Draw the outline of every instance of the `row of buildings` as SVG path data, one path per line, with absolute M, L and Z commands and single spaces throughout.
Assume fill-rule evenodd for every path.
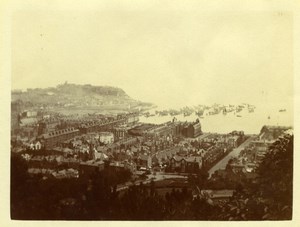
M 63 126 L 62 129 L 57 129 L 59 125 L 62 125 L 62 120 L 54 119 L 56 120 L 47 119 L 35 124 L 30 126 L 31 133 L 24 135 L 30 138 L 34 137 L 43 144 L 43 148 L 47 149 L 47 150 L 51 149 L 65 141 L 72 139 L 79 135 L 82 135 L 90 133 L 101 132 L 100 141 L 104 143 L 113 143 L 115 138 L 117 140 L 126 138 L 127 134 L 127 130 L 138 122 L 138 113 L 132 113 L 124 115 L 119 115 L 113 118 L 107 119 L 101 119 L 97 121 L 87 122 L 82 123 L 80 119 L 78 120 L 77 124 L 71 124 L 78 127 L 70 127 L 69 128 L 70 124 L 64 124 L 64 128 Z M 26 127 L 22 127 L 23 131 Z
M 215 181 L 220 180 L 224 180 L 234 182 L 238 182 L 242 180 L 251 181 L 255 181 L 258 175 L 256 171 L 257 168 L 267 153 L 269 148 L 275 141 L 283 136 L 287 133 L 291 133 L 291 127 L 273 126 L 266 126 L 268 125 L 262 127 L 260 134 L 255 137 L 239 154 L 237 157 L 231 159 L 228 163 L 226 169 L 221 169 L 215 172 L 212 177 Z
M 134 127 L 133 129 L 129 130 L 129 134 L 136 136 L 136 135 L 141 136 L 151 137 L 160 136 L 180 136 L 192 138 L 195 138 L 201 135 L 202 135 L 201 125 L 199 119 L 198 119 L 194 122 L 178 122 L 174 119 L 172 122 L 168 122 L 164 124 L 157 125 L 153 124 L 144 124 L 140 126 Z

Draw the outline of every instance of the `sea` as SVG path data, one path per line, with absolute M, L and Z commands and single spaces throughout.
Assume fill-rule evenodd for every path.
M 208 133 L 227 133 L 231 132 L 235 130 L 242 131 L 246 134 L 259 134 L 260 130 L 264 125 L 281 126 L 289 126 L 293 127 L 293 107 L 284 104 L 276 105 L 272 104 L 266 105 L 260 105 L 255 107 L 254 112 L 249 112 L 247 106 L 240 112 L 236 113 L 232 112 L 225 114 L 221 112 L 218 114 L 210 115 L 205 111 L 201 119 L 194 113 L 188 116 L 185 116 L 182 114 L 175 116 L 170 115 L 162 116 L 157 115 L 148 117 L 140 116 L 140 122 L 144 123 L 159 124 L 165 123 L 169 121 L 172 121 L 174 117 L 179 121 L 188 122 L 192 122 L 199 118 L 203 132 Z M 162 110 L 163 108 L 158 107 L 149 111 L 150 114 L 154 114 L 156 110 Z M 280 112 L 279 110 L 285 110 Z

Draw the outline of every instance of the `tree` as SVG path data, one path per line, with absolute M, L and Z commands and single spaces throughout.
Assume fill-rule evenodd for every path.
M 259 176 L 256 183 L 250 182 L 244 186 L 244 190 L 241 189 L 237 190 L 232 200 L 224 206 L 222 213 L 217 215 L 214 219 L 231 220 L 290 220 L 292 217 L 292 205 L 293 193 L 292 189 L 293 183 L 293 135 L 285 135 L 271 145 L 261 163 L 257 169 Z
M 274 143 L 270 147 L 261 164 L 258 169 L 258 172 L 260 175 L 261 192 L 266 200 L 270 202 L 270 206 L 272 207 L 269 212 L 271 219 L 291 219 L 292 211 L 293 189 L 293 135 L 285 135 L 284 137 L 280 138 Z

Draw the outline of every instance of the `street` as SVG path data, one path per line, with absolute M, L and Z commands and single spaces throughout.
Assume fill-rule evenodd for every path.
M 236 148 L 226 156 L 222 159 L 208 171 L 209 175 L 209 177 L 217 170 L 221 169 L 225 169 L 228 162 L 231 158 L 236 157 L 238 156 L 241 151 L 242 150 L 255 138 L 254 136 L 250 136 L 247 140 L 238 147 Z

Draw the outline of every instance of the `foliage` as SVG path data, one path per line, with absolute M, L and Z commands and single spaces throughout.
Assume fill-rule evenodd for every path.
M 240 189 L 235 195 L 230 202 L 223 206 L 221 214 L 215 216 L 214 219 L 229 220 L 290 220 L 292 217 L 293 181 L 293 135 L 286 135 L 279 139 L 270 146 L 268 151 L 259 166 L 257 170 L 259 177 L 256 182 L 252 182 L 244 185 L 244 189 Z

